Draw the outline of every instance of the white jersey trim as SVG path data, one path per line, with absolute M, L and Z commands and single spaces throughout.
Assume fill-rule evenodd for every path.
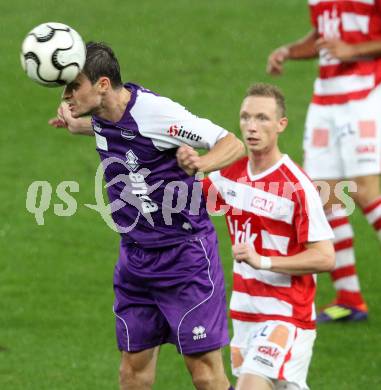
M 370 20 L 369 16 L 365 15 L 361 15 L 354 13 L 344 12 L 341 16 L 343 30 L 349 32 L 356 32 L 356 31 L 360 32 L 364 34 L 368 34 L 369 32 L 369 20 Z
M 254 279 L 263 283 L 274 286 L 279 287 L 291 287 L 291 275 L 283 274 L 271 271 L 263 270 L 258 270 L 243 262 L 239 263 L 234 260 L 233 272 L 239 275 L 244 279 Z
M 243 312 L 252 314 L 273 315 L 281 315 L 287 317 L 292 317 L 293 308 L 291 304 L 287 302 L 280 300 L 276 298 L 269 297 L 255 296 L 248 295 L 250 294 L 233 291 L 230 304 L 230 308 L 231 310 Z
M 253 174 L 252 171 L 250 164 L 250 159 L 248 160 L 247 167 L 248 176 L 251 181 L 256 181 L 263 178 L 270 174 L 276 170 L 289 158 L 287 154 L 284 154 L 279 161 L 274 164 L 274 165 L 263 172 L 262 172 L 258 174 Z
M 322 96 L 344 94 L 346 94 L 375 88 L 375 78 L 374 74 L 362 76 L 356 75 L 343 76 L 331 77 L 326 79 L 316 78 L 314 85 L 314 90 L 315 94 Z
M 238 209 L 279 221 L 283 221 L 289 224 L 292 224 L 294 213 L 294 202 L 289 199 L 281 197 L 257 188 L 254 188 L 247 184 L 237 182 L 229 179 L 221 175 L 220 171 L 214 171 L 208 176 L 224 200 L 226 204 L 234 207 Z
M 290 239 L 289 237 L 273 234 L 270 233 L 265 230 L 261 230 L 262 246 L 263 249 L 273 250 L 277 250 L 279 252 L 284 255 L 287 255 L 288 251 L 288 246 Z
M 329 239 L 333 239 L 334 235 L 332 230 L 326 218 L 319 195 L 313 184 L 303 172 L 290 160 L 287 167 L 298 180 L 302 186 L 305 193 L 306 204 L 308 216 L 308 221 L 309 225 L 307 242 L 315 242 Z M 280 172 L 290 181 L 286 173 L 280 168 Z M 300 210 L 302 210 L 302 205 L 300 205 Z
M 130 111 L 130 113 L 136 122 L 140 133 L 145 137 L 151 138 L 154 145 L 158 150 L 163 150 L 176 148 L 183 144 L 189 145 L 195 148 L 210 149 L 222 138 L 229 134 L 226 130 L 207 119 L 197 117 L 188 111 L 181 105 L 168 98 L 138 90 L 135 104 Z

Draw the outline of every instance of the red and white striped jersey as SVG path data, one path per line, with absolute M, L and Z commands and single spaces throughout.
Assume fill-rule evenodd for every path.
M 340 39 L 350 44 L 354 44 L 381 39 L 381 0 L 309 0 L 310 12 L 312 23 L 320 36 L 329 39 Z M 365 98 L 381 81 L 381 57 L 375 58 L 364 58 L 351 62 L 342 62 L 337 59 L 328 56 L 326 50 L 322 49 L 319 54 L 319 77 L 315 80 L 313 97 L 312 102 L 320 105 L 341 104 L 354 100 Z
M 220 171 L 212 172 L 204 182 L 204 193 L 206 197 L 209 211 L 224 211 L 232 243 L 246 242 L 252 244 L 260 255 L 269 256 L 289 256 L 305 251 L 305 243 L 319 241 L 333 238 L 332 231 L 325 217 L 319 196 L 313 184 L 306 175 L 288 156 L 284 155 L 274 166 L 259 175 L 253 175 L 250 170 L 249 161 L 247 157 Z M 233 291 L 230 305 L 231 317 L 238 320 L 255 322 L 278 319 L 290 322 L 302 328 L 310 329 L 315 327 L 315 309 L 314 305 L 315 289 L 315 275 L 292 276 L 265 270 L 257 270 L 246 264 L 234 261 Z

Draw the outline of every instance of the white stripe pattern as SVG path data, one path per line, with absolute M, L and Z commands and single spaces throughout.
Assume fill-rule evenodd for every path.
M 344 290 L 353 292 L 357 292 L 360 291 L 360 287 L 357 275 L 352 275 L 354 276 L 350 276 L 341 278 L 334 282 L 335 289 L 338 290 Z
M 370 224 L 374 224 L 381 216 L 381 205 L 380 205 L 374 209 L 370 212 L 366 213 L 366 217 L 369 223 Z
M 343 30 L 349 32 L 353 32 L 358 31 L 364 34 L 368 34 L 369 32 L 369 16 L 364 15 L 360 15 L 355 13 L 344 12 L 341 16 L 342 20 L 342 24 Z
M 375 84 L 375 77 L 373 74 L 363 76 L 357 75 L 341 76 L 333 77 L 325 79 L 317 78 L 314 84 L 314 90 L 316 94 L 321 96 L 342 94 L 351 93 L 368 89 L 374 88 Z
M 249 294 L 233 291 L 231 300 L 230 305 L 231 310 L 243 312 L 253 314 L 276 315 L 280 315 L 290 317 L 292 316 L 292 305 L 289 303 L 278 299 L 269 297 L 251 296 Z
M 243 262 L 239 263 L 234 261 L 233 269 L 234 273 L 238 274 L 244 279 L 254 279 L 263 283 L 274 286 L 279 287 L 291 287 L 291 276 L 289 275 L 263 270 L 257 270 L 247 264 Z
M 262 246 L 263 249 L 273 250 L 277 250 L 279 252 L 284 255 L 287 255 L 288 251 L 288 246 L 290 238 L 288 237 L 279 235 L 271 234 L 265 230 L 261 230 Z
M 337 269 L 352 265 L 355 263 L 355 260 L 353 248 L 349 248 L 338 251 L 337 250 L 335 254 L 336 262 L 335 269 Z
M 333 229 L 334 234 L 335 236 L 333 242 L 335 243 L 348 239 L 353 238 L 353 231 L 350 225 L 349 224 L 345 224 L 345 225 L 340 226 Z
M 262 216 L 278 221 L 282 221 L 291 224 L 294 216 L 294 202 L 289 199 L 269 193 L 257 188 L 254 188 L 247 184 L 236 182 L 222 176 L 218 170 L 210 174 L 209 177 L 213 184 L 216 188 L 227 204 L 241 210 L 253 213 L 257 215 Z

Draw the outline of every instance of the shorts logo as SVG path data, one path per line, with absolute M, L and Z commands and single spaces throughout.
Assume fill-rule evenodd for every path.
M 259 346 L 258 348 L 258 352 L 264 355 L 266 355 L 274 359 L 275 360 L 279 357 L 280 353 L 280 352 L 277 348 L 268 346 Z
M 180 126 L 180 129 L 177 125 L 173 125 L 167 130 L 167 134 L 172 137 L 178 137 L 188 139 L 194 141 L 199 141 L 203 138 L 202 137 L 189 131 L 185 130 L 183 126 Z
M 327 147 L 329 142 L 329 133 L 328 129 L 319 128 L 315 128 L 313 131 L 312 140 L 312 145 L 315 147 Z
M 192 331 L 193 335 L 193 340 L 198 340 L 206 338 L 207 336 L 205 332 L 205 329 L 202 325 L 194 327 Z
M 126 153 L 126 164 L 130 171 L 136 171 L 136 170 L 139 166 L 137 157 L 132 150 L 128 150 Z
M 356 148 L 357 155 L 358 154 L 375 153 L 376 153 L 376 145 L 372 144 L 367 144 L 369 145 L 358 145 Z
M 358 126 L 359 128 L 360 138 L 375 138 L 376 136 L 376 125 L 375 121 L 359 121 Z

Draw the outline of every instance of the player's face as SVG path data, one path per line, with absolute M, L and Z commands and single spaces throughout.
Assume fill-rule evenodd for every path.
M 101 99 L 102 95 L 98 92 L 97 83 L 93 85 L 87 77 L 82 73 L 80 73 L 75 80 L 66 86 L 63 93 L 63 99 L 68 103 L 71 113 L 72 117 L 77 118 L 81 116 L 87 115 L 95 113 L 101 104 Z
M 244 141 L 249 151 L 255 153 L 265 153 L 270 151 L 277 147 L 277 142 L 278 136 L 285 128 L 287 124 L 287 118 L 281 118 L 278 111 L 276 101 L 273 97 L 248 96 L 243 100 L 240 111 L 240 126 Z

